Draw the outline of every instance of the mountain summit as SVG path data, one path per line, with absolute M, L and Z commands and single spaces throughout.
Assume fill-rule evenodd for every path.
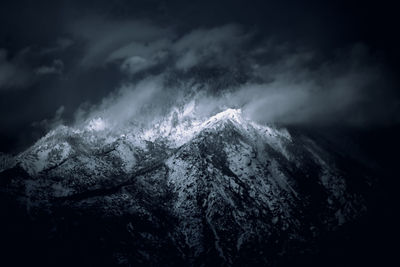
M 207 119 L 201 120 L 189 120 L 181 114 L 173 114 L 150 129 L 131 129 L 111 135 L 99 119 L 88 128 L 78 129 L 62 126 L 52 131 L 27 150 L 16 156 L 0 174 L 1 196 L 4 202 L 40 225 L 35 231 L 40 233 L 41 242 L 49 246 L 55 245 L 76 252 L 75 242 L 84 242 L 85 248 L 80 247 L 79 257 L 67 260 L 66 264 L 84 264 L 97 254 L 96 264 L 145 265 L 264 265 L 279 266 L 301 255 L 314 252 L 321 236 L 331 233 L 357 218 L 366 209 L 364 193 L 358 189 L 369 186 L 369 180 L 359 172 L 356 176 L 349 168 L 348 158 L 302 133 L 272 126 L 261 125 L 243 118 L 240 110 L 228 109 Z M 65 258 L 69 252 L 62 249 L 56 250 L 49 260 L 53 264 L 60 264 L 59 258 Z

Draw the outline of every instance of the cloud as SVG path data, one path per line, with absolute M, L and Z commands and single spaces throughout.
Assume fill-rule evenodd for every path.
M 55 59 L 50 65 L 43 65 L 36 67 L 37 62 L 38 53 L 32 52 L 30 48 L 26 48 L 18 52 L 14 57 L 10 58 L 7 51 L 3 49 L 0 49 L 0 90 L 7 91 L 5 90 L 18 89 L 25 88 L 33 84 L 37 81 L 38 76 L 46 75 L 51 74 L 61 74 L 63 71 L 64 65 L 63 61 L 59 59 Z
M 160 46 L 165 46 L 169 41 L 163 39 L 172 37 L 172 31 L 167 27 L 163 27 L 157 26 L 148 21 L 114 21 L 103 19 L 99 17 L 91 17 L 73 23 L 70 27 L 70 31 L 74 37 L 84 41 L 86 49 L 86 52 L 81 61 L 81 65 L 85 67 L 97 67 L 105 63 L 120 59 L 125 59 L 134 56 L 140 56 L 144 57 L 149 55 Z
M 21 51 L 14 57 L 10 59 L 6 50 L 0 48 L 0 90 L 8 90 L 14 88 L 20 88 L 26 86 L 32 82 L 32 74 L 26 66 L 24 60 L 24 55 L 28 52 L 28 48 Z
M 73 36 L 85 44 L 85 52 L 81 62 L 81 66 L 93 68 L 112 63 L 119 64 L 124 72 L 132 74 L 150 69 L 156 66 L 162 66 L 179 70 L 187 71 L 194 67 L 224 67 L 238 65 L 243 58 L 238 57 L 242 48 L 254 34 L 246 32 L 238 25 L 231 24 L 213 28 L 202 28 L 179 34 L 172 26 L 163 27 L 145 20 L 131 21 L 112 21 L 98 17 L 80 20 L 69 27 Z
M 399 104 L 395 100 L 389 78 L 382 67 L 370 60 L 370 56 L 364 46 L 356 45 L 350 51 L 330 62 L 323 62 L 315 63 L 317 55 L 310 52 L 301 52 L 290 54 L 284 53 L 282 59 L 270 64 L 264 64 L 254 70 L 254 74 L 262 79 L 260 83 L 242 86 L 233 95 L 233 102 L 237 99 L 248 100 L 244 105 L 244 109 L 251 118 L 259 121 L 292 124 L 305 123 L 332 124 L 330 123 L 360 125 L 367 123 L 389 122 Z
M 65 109 L 65 107 L 64 106 L 60 106 L 56 111 L 53 117 L 49 119 L 45 119 L 38 122 L 33 122 L 31 125 L 34 127 L 38 127 L 42 129 L 49 130 L 50 130 L 64 123 L 64 121 L 62 117 L 64 113 Z
M 51 54 L 56 53 L 63 52 L 67 49 L 74 45 L 74 41 L 68 38 L 57 38 L 54 45 L 43 49 L 41 52 L 42 55 Z
M 35 73 L 38 75 L 56 74 L 60 74 L 63 72 L 64 64 L 62 60 L 56 59 L 55 59 L 50 66 L 41 66 L 36 69 Z
M 248 30 L 238 25 L 230 24 L 218 27 L 193 29 L 187 32 L 179 33 L 172 28 L 161 27 L 145 21 L 115 21 L 111 22 L 95 18 L 78 24 L 82 27 L 75 29 L 75 33 L 86 41 L 86 53 L 81 64 L 97 66 L 104 64 L 116 64 L 127 76 L 123 86 L 118 91 L 105 98 L 101 104 L 79 113 L 79 118 L 100 116 L 119 124 L 135 121 L 148 121 L 190 101 L 195 101 L 197 114 L 202 117 L 229 107 L 242 108 L 245 115 L 251 119 L 264 123 L 280 123 L 288 125 L 306 124 L 365 125 L 398 122 L 399 103 L 394 93 L 394 84 L 384 68 L 368 50 L 366 46 L 358 44 L 338 52 L 332 57 L 326 58 L 311 48 L 295 46 L 289 43 L 279 43 L 270 38 L 262 38 L 257 32 Z M 141 72 L 140 79 L 129 77 Z
M 173 50 L 177 58 L 175 65 L 178 69 L 187 70 L 195 66 L 201 65 L 204 66 L 231 66 L 238 63 L 239 55 L 244 44 L 252 36 L 248 32 L 247 34 L 237 25 L 224 25 L 226 26 L 208 29 L 197 29 L 183 36 L 173 44 Z
M 156 65 L 157 63 L 155 60 L 147 59 L 143 57 L 137 56 L 133 56 L 131 57 L 126 59 L 121 66 L 121 69 L 129 73 L 134 74 L 141 71 L 145 70 L 151 67 Z
M 255 58 L 250 58 L 249 62 L 253 67 L 251 76 L 245 83 L 225 91 L 222 95 L 204 97 L 199 103 L 201 110 L 215 110 L 219 108 L 233 107 L 241 108 L 246 116 L 253 120 L 264 123 L 278 123 L 288 125 L 308 124 L 313 125 L 346 125 L 359 126 L 383 124 L 399 122 L 398 112 L 400 104 L 394 92 L 394 87 L 390 77 L 386 73 L 384 68 L 372 60 L 368 50 L 362 45 L 357 45 L 332 61 L 318 61 L 316 53 L 305 51 L 290 52 L 285 49 L 281 50 L 281 55 L 273 60 L 260 62 L 260 54 Z M 273 48 L 275 56 L 277 48 Z M 266 49 L 264 53 L 271 53 Z
M 175 104 L 178 97 L 177 93 L 167 90 L 163 85 L 163 76 L 150 76 L 135 84 L 124 84 L 121 88 L 104 99 L 100 104 L 91 106 L 84 105 L 75 113 L 75 124 L 80 125 L 84 124 L 94 119 L 100 118 L 106 122 L 108 126 L 114 129 L 132 124 L 144 124 L 151 123 L 156 117 L 160 117 L 163 113 L 169 110 L 172 104 Z

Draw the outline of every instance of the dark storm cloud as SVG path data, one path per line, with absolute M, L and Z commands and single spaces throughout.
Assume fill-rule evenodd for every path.
M 252 34 L 246 33 L 237 25 L 224 25 L 226 26 L 208 29 L 196 29 L 183 36 L 175 42 L 172 49 L 176 55 L 175 67 L 184 70 L 188 70 L 196 66 L 209 66 L 230 67 L 239 64 L 240 56 L 242 46 Z
M 40 53 L 43 55 L 51 54 L 63 52 L 74 44 L 74 43 L 71 39 L 65 38 L 57 38 L 56 42 L 50 46 L 42 49 L 42 50 Z
M 78 20 L 71 24 L 70 29 L 71 34 L 79 41 L 84 43 L 85 52 L 79 64 L 85 67 L 100 67 L 107 63 L 118 63 L 124 71 L 135 73 L 159 65 L 167 63 L 178 69 L 187 70 L 195 66 L 228 66 L 236 63 L 231 60 L 238 60 L 239 47 L 248 40 L 251 34 L 246 32 L 238 25 L 231 24 L 213 28 L 196 28 L 179 35 L 173 26 L 162 26 L 147 20 L 112 20 L 99 17 L 94 17 Z
M 80 63 L 85 67 L 98 67 L 108 62 L 126 58 L 134 53 L 147 54 L 153 53 L 154 47 L 157 49 L 157 46 L 165 46 L 163 37 L 171 37 L 171 33 L 169 29 L 153 25 L 150 21 L 118 21 L 99 18 L 101 17 L 91 17 L 73 22 L 70 27 L 71 32 L 75 38 L 85 42 L 85 53 Z M 150 47 L 147 46 L 151 43 Z
M 149 22 L 139 21 L 101 21 L 97 18 L 94 24 L 92 19 L 76 22 L 81 27 L 74 30 L 75 35 L 86 41 L 87 56 L 82 61 L 85 66 L 98 67 L 104 64 L 114 64 L 123 72 L 127 74 L 121 89 L 104 99 L 98 107 L 91 107 L 90 117 L 103 117 L 114 123 L 125 124 L 129 119 L 145 121 L 150 121 L 149 116 L 156 116 L 175 105 L 181 104 L 187 100 L 187 95 L 199 93 L 208 86 L 207 82 L 193 79 L 191 75 L 191 70 L 196 69 L 200 72 L 211 67 L 226 69 L 236 68 L 242 56 L 241 49 L 249 40 L 252 34 L 246 32 L 238 25 L 226 25 L 209 29 L 205 28 L 193 29 L 180 35 L 170 27 L 168 29 Z M 180 72 L 190 75 L 183 75 L 170 86 L 164 85 L 171 75 L 175 75 Z M 92 28 L 98 25 L 109 25 L 110 36 L 102 27 L 102 33 L 97 35 Z M 80 122 L 87 111 L 80 109 L 77 116 Z M 140 80 L 130 76 L 141 72 Z M 203 84 L 202 90 L 198 90 L 198 83 Z M 151 68 L 155 68 L 159 71 L 153 72 Z M 219 88 L 223 90 L 227 88 Z
M 308 50 L 291 52 L 284 50 L 276 62 L 265 62 L 261 64 L 253 61 L 253 72 L 255 76 L 260 78 L 261 82 L 243 86 L 233 96 L 244 104 L 244 110 L 251 118 L 263 122 L 275 122 L 287 124 L 320 124 L 353 125 L 386 124 L 398 119 L 397 114 L 399 103 L 395 96 L 392 78 L 385 73 L 385 69 L 377 63 L 364 45 L 359 44 L 351 47 L 333 60 L 327 61 L 318 60 L 318 54 Z
M 208 115 L 225 108 L 234 107 L 242 108 L 245 114 L 251 119 L 265 123 L 300 124 L 320 124 L 355 125 L 385 124 L 397 120 L 398 102 L 393 91 L 390 77 L 374 58 L 365 45 L 357 44 L 338 52 L 333 59 L 325 60 L 315 51 L 310 48 L 294 46 L 288 43 L 278 43 L 269 38 L 257 40 L 255 31 L 247 31 L 242 26 L 230 24 L 212 28 L 193 29 L 181 35 L 173 31 L 142 22 L 126 21 L 111 23 L 110 36 L 118 36 L 111 46 L 109 37 L 95 38 L 89 53 L 92 62 L 102 63 L 93 59 L 119 64 L 122 70 L 131 74 L 142 72 L 142 80 L 131 80 L 126 77 L 124 86 L 116 93 L 104 99 L 101 105 L 92 108 L 92 113 L 89 117 L 102 117 L 114 122 L 125 123 L 143 116 L 148 122 L 149 108 L 146 112 L 142 109 L 151 103 L 151 114 L 164 114 L 166 109 L 179 105 L 192 99 L 196 101 L 199 114 Z M 214 81 L 222 77 L 233 80 L 238 68 L 246 74 L 246 79 L 235 85 L 223 85 L 208 91 Z M 177 77 L 175 83 L 167 85 L 171 75 Z M 150 29 L 147 38 L 143 38 L 142 29 Z M 211 76 L 207 76 L 209 69 L 220 71 Z M 147 70 L 158 66 L 159 71 L 155 74 Z M 192 73 L 206 73 L 197 77 Z M 108 36 L 104 30 L 101 36 Z M 89 28 L 84 27 L 86 32 L 90 32 Z M 108 24 L 96 22 L 101 25 Z
M 41 66 L 39 67 L 35 70 L 36 74 L 40 75 L 53 74 L 61 74 L 63 70 L 64 65 L 63 61 L 59 60 L 60 59 L 57 59 L 53 60 L 52 64 L 48 66 Z
M 47 119 L 45 119 L 39 122 L 33 122 L 32 125 L 34 127 L 39 127 L 44 129 L 48 131 L 64 123 L 64 121 L 62 118 L 62 116 L 65 110 L 65 108 L 64 106 L 60 106 L 56 111 L 53 118 Z
M 24 87 L 30 84 L 32 80 L 32 75 L 31 70 L 27 67 L 25 61 L 24 63 L 24 58 L 25 54 L 29 52 L 29 48 L 25 49 L 21 51 L 15 56 L 13 58 L 9 58 L 7 50 L 0 48 L 0 90 L 7 90 Z
M 8 50 L 0 48 L 0 90 L 4 91 L 9 90 L 23 90 L 28 88 L 36 83 L 41 81 L 41 76 L 48 74 L 61 74 L 65 65 L 62 60 L 54 57 L 56 54 L 64 50 L 71 45 L 70 40 L 59 39 L 61 40 L 57 40 L 56 46 L 49 48 L 36 48 L 28 47 L 11 54 Z
M 398 41 L 394 38 L 395 26 L 392 8 L 365 4 L 360 8 L 359 4 L 332 2 L 281 2 L 235 0 L 231 1 L 106 1 L 3 1 L 0 10 L 0 85 L 1 137 L 19 142 L 21 132 L 27 145 L 40 135 L 32 136 L 32 122 L 49 122 L 33 124 L 47 130 L 60 106 L 65 107 L 58 120 L 70 125 L 76 116 L 82 119 L 100 114 L 124 122 L 128 116 L 145 118 L 162 114 L 174 106 L 196 99 L 199 114 L 208 114 L 227 107 L 241 107 L 246 115 L 260 122 L 279 122 L 289 124 L 311 124 L 316 123 L 362 125 L 374 125 L 380 122 L 390 124 L 397 122 L 399 96 L 389 70 L 395 70 L 398 60 Z M 7 141 L 7 150 L 14 145 Z M 385 52 L 380 60 L 378 51 Z M 361 46 L 356 43 L 365 43 L 366 50 Z

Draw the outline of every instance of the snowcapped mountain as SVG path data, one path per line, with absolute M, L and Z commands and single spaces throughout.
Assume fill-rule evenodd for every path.
M 0 174 L 0 193 L 8 199 L 18 199 L 17 207 L 26 211 L 30 218 L 44 222 L 43 235 L 49 240 L 63 242 L 79 237 L 89 244 L 93 253 L 103 252 L 102 263 L 128 265 L 264 265 L 279 266 L 284 258 L 313 252 L 320 236 L 335 230 L 358 217 L 366 208 L 362 187 L 369 186 L 369 180 L 360 171 L 356 176 L 348 170 L 349 159 L 300 132 L 272 126 L 261 125 L 246 119 L 239 110 L 228 109 L 207 119 L 193 119 L 189 111 L 173 112 L 161 121 L 149 128 L 128 127 L 122 131 L 112 132 L 107 129 L 107 123 L 98 117 L 81 128 L 61 126 L 50 132 L 30 148 L 15 157 Z

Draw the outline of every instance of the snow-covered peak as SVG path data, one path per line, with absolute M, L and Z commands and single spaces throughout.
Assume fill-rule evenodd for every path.
M 202 128 L 210 127 L 210 126 L 222 121 L 230 121 L 236 124 L 237 124 L 241 125 L 246 123 L 246 120 L 242 117 L 240 109 L 232 109 L 230 108 L 217 114 L 213 116 L 207 120 L 203 123 L 202 124 Z
M 74 127 L 60 126 L 50 132 L 45 136 L 36 142 L 32 147 L 18 155 L 17 159 L 25 166 L 29 173 L 35 174 L 40 172 L 65 160 L 71 155 L 83 149 L 87 155 L 98 153 L 103 150 L 108 150 L 108 147 L 120 147 L 120 144 L 128 144 L 129 149 L 134 148 L 145 150 L 147 149 L 147 142 L 162 142 L 170 148 L 178 148 L 189 142 L 205 131 L 207 133 L 214 132 L 219 134 L 223 131 L 232 127 L 248 139 L 255 143 L 260 141 L 269 143 L 272 147 L 286 155 L 284 143 L 290 142 L 290 135 L 286 130 L 258 124 L 243 117 L 240 109 L 235 109 L 229 108 L 208 118 L 203 118 L 196 115 L 194 105 L 189 105 L 189 107 L 181 110 L 175 109 L 163 119 L 145 128 L 135 125 L 127 125 L 126 127 L 115 130 L 108 126 L 106 121 L 100 117 L 90 120 L 87 124 L 82 127 Z
M 235 109 L 229 108 L 206 119 L 197 118 L 194 116 L 188 117 L 181 114 L 172 113 L 159 123 L 149 128 L 144 130 L 136 135 L 142 140 L 153 142 L 157 140 L 162 140 L 167 142 L 168 146 L 177 148 L 188 142 L 204 131 L 218 131 L 223 130 L 226 125 L 233 125 L 237 131 L 241 132 L 244 136 L 255 141 L 260 138 L 271 144 L 273 147 L 277 147 L 281 150 L 281 142 L 290 142 L 291 140 L 290 134 L 284 129 L 278 129 L 272 126 L 261 125 L 244 117 L 243 117 L 241 109 Z
M 241 111 L 240 109 L 232 109 L 230 108 L 207 119 L 201 119 L 193 117 L 183 116 L 171 114 L 163 121 L 145 131 L 142 136 L 145 140 L 152 141 L 160 138 L 168 141 L 172 146 L 177 147 L 182 145 L 190 140 L 205 129 L 212 129 L 217 130 L 219 127 L 221 122 L 225 122 L 230 121 L 237 125 L 242 125 L 246 123 L 246 120 L 242 118 Z
M 210 118 L 209 120 L 215 120 L 232 119 L 238 121 L 239 121 L 242 119 L 241 116 L 241 109 L 236 109 L 228 108 L 230 109 L 226 109 L 226 110 L 219 113 Z

